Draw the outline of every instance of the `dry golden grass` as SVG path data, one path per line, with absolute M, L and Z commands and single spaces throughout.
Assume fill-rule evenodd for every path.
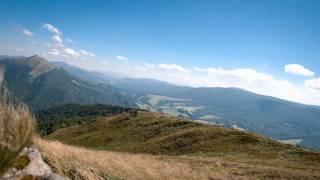
M 134 154 L 106 151 L 100 151 L 90 150 L 83 148 L 66 145 L 56 141 L 49 141 L 38 138 L 35 141 L 35 146 L 41 150 L 46 160 L 56 172 L 66 175 L 74 179 L 152 179 L 241 179 L 320 179 L 320 172 L 318 167 L 307 166 L 303 167 L 288 164 L 288 162 L 279 160 L 271 162 L 263 162 L 255 160 L 251 160 L 241 156 L 231 157 L 217 157 L 185 156 L 159 156 L 143 154 Z
M 207 179 L 213 175 L 208 172 L 192 168 L 187 163 L 176 162 L 172 160 L 162 160 L 157 156 L 142 154 L 133 154 L 104 151 L 97 151 L 65 145 L 57 141 L 48 141 L 40 139 L 35 140 L 36 145 L 44 154 L 49 164 L 59 173 L 67 175 L 75 179 L 100 179 L 104 177 L 124 179 Z
M 11 102 L 7 92 L 5 88 L 1 89 L 0 108 L 0 176 L 2 175 L 16 157 L 21 150 L 29 143 L 33 134 L 34 130 L 35 121 L 32 114 L 31 114 L 26 106 L 20 104 L 15 106 L 11 104 Z

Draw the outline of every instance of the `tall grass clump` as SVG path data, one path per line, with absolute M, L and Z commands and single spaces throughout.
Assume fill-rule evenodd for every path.
M 0 94 L 0 177 L 8 168 L 18 155 L 21 150 L 31 142 L 32 136 L 34 131 L 35 121 L 33 116 L 25 104 L 15 102 L 9 94 L 7 89 L 5 85 L 1 85 Z

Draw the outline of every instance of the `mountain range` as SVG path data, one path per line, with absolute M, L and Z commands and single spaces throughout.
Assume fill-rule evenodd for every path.
M 111 104 L 129 107 L 133 107 L 152 111 L 163 112 L 172 115 L 208 124 L 213 124 L 245 131 L 253 131 L 287 143 L 297 144 L 316 149 L 320 149 L 320 108 L 316 106 L 305 105 L 276 98 L 257 94 L 245 90 L 234 88 L 221 88 L 217 87 L 207 88 L 196 88 L 184 86 L 179 86 L 152 79 L 119 78 L 100 72 L 92 72 L 61 62 L 49 62 L 39 56 L 25 57 L 13 57 L 3 56 L 0 64 L 4 77 L 4 79 L 10 91 L 21 100 L 25 102 L 35 111 L 62 104 L 70 103 L 91 104 L 99 103 L 102 104 Z
M 234 88 L 207 87 L 197 88 L 176 85 L 152 79 L 118 78 L 97 72 L 91 72 L 60 62 L 59 66 L 75 76 L 79 77 L 84 74 L 91 74 L 86 76 L 87 81 L 99 83 L 104 82 L 113 86 L 131 95 L 135 100 L 138 107 L 152 111 L 163 112 L 173 115 L 195 120 L 203 123 L 214 124 L 238 129 L 246 131 L 253 131 L 268 136 L 286 143 L 301 145 L 311 148 L 320 149 L 320 106 L 306 105 L 273 97 L 256 94 L 242 89 Z
M 136 106 L 133 100 L 123 92 L 119 91 L 112 86 L 106 84 L 92 83 L 85 81 L 80 78 L 74 76 L 62 69 L 42 58 L 38 56 L 32 56 L 30 57 L 4 57 L 0 62 L 1 72 L 4 77 L 5 82 L 12 95 L 16 97 L 20 100 L 28 104 L 31 109 L 35 111 L 62 104 L 69 103 L 93 104 L 98 103 L 111 104 L 125 106 Z

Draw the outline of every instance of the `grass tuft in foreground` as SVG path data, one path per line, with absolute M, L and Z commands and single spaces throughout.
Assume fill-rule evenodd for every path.
M 25 146 L 29 144 L 34 131 L 35 121 L 32 114 L 30 112 L 27 107 L 21 104 L 17 105 L 12 105 L 9 94 L 6 89 L 2 87 L 1 91 L 0 102 L 0 177 L 13 162 L 16 158 L 19 153 Z

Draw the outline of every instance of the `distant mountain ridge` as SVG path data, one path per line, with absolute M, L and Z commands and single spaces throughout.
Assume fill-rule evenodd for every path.
M 0 58 L 0 65 L 4 72 L 4 79 L 9 89 L 14 96 L 26 103 L 34 110 L 38 110 L 62 104 L 69 103 L 93 104 L 97 103 L 104 104 L 111 104 L 125 106 L 136 106 L 132 98 L 114 87 L 104 83 L 100 84 L 95 83 L 91 83 L 82 79 L 72 75 L 63 69 L 57 67 L 57 66 L 38 56 L 32 56 L 30 57 L 4 57 Z
M 191 119 L 214 124 L 220 124 L 226 127 L 235 127 L 249 131 L 254 131 L 273 138 L 281 140 L 287 140 L 294 142 L 300 142 L 300 144 L 311 148 L 320 149 L 320 107 L 302 104 L 288 101 L 277 98 L 257 94 L 244 90 L 236 88 L 221 88 L 217 87 L 209 88 L 195 88 L 184 86 L 179 86 L 164 82 L 150 79 L 116 78 L 99 74 L 98 76 L 94 73 L 75 67 L 69 66 L 65 68 L 66 64 L 61 64 L 60 68 L 64 68 L 74 75 L 79 77 L 84 74 L 83 71 L 91 75 L 85 77 L 90 81 L 97 79 L 102 82 L 108 83 L 129 94 L 135 97 L 135 101 L 140 108 L 162 112 Z
M 247 131 L 253 131 L 286 142 L 293 142 L 308 147 L 316 149 L 320 149 L 320 108 L 317 106 L 311 106 L 287 101 L 272 97 L 259 95 L 245 90 L 234 88 L 195 88 L 175 85 L 151 79 L 117 78 L 113 76 L 109 76 L 99 72 L 91 72 L 63 63 L 49 62 L 39 56 L 25 57 L 16 57 L 0 56 L 0 69 L 2 69 L 3 75 L 9 89 L 16 97 L 25 102 L 35 111 L 58 105 L 70 103 L 91 104 L 110 104 L 128 107 L 136 107 L 153 111 L 162 112 L 169 114 L 210 124 L 218 124 L 227 127 L 231 127 L 241 129 Z

